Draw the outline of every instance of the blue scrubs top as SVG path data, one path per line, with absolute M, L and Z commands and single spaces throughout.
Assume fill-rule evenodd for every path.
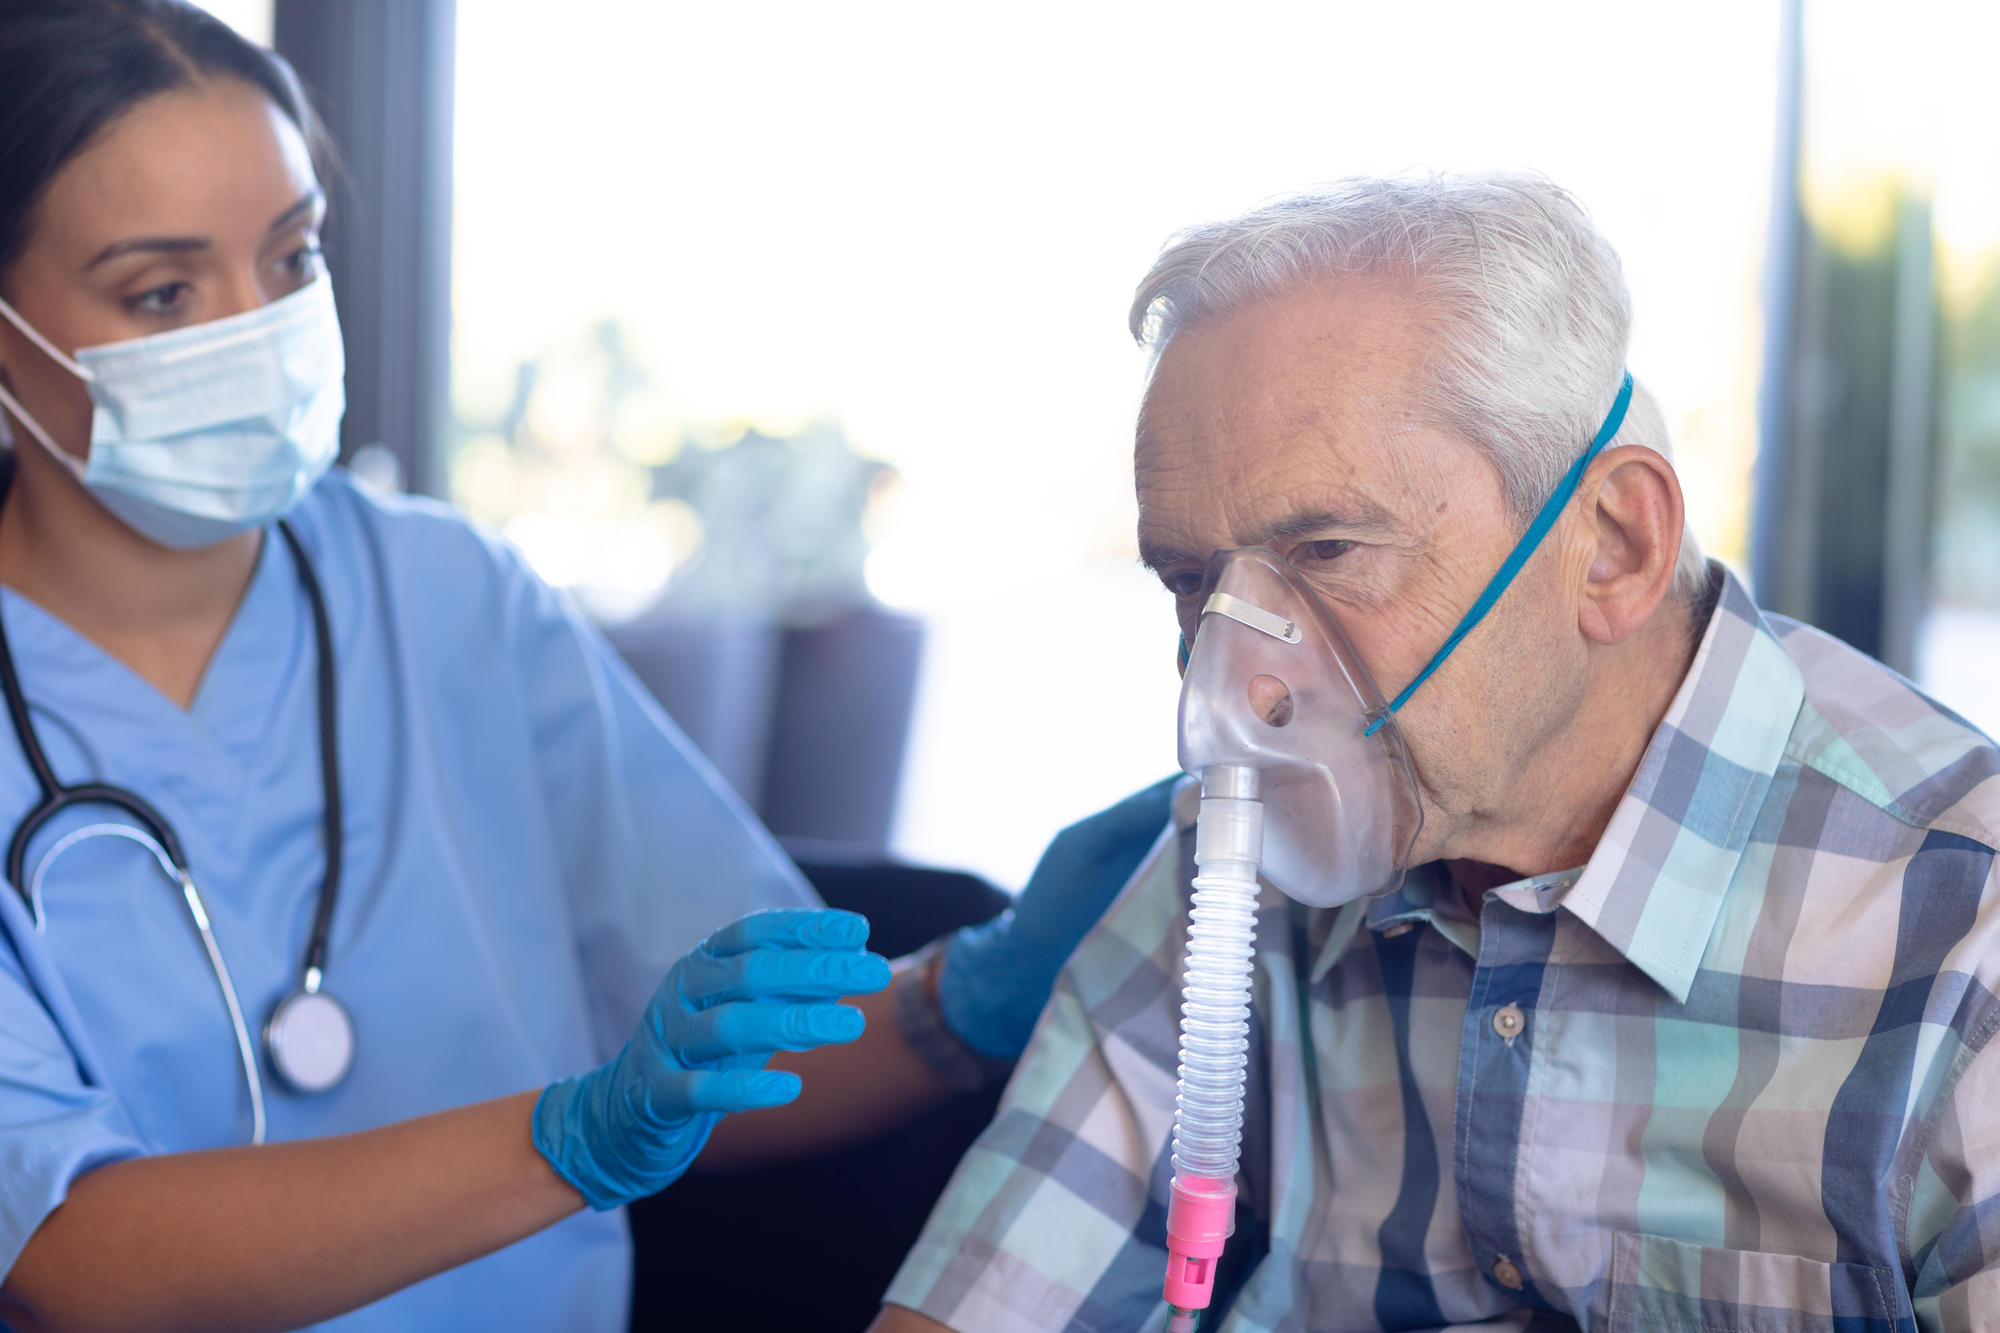
M 345 863 L 325 980 L 358 1027 L 357 1061 L 344 1084 L 321 1097 L 292 1098 L 267 1085 L 270 1142 L 350 1132 L 544 1085 L 615 1055 L 667 967 L 714 928 L 753 909 L 816 903 L 795 869 L 592 630 L 507 547 L 435 504 L 373 498 L 334 472 L 290 515 L 324 586 L 338 659 Z M 246 1143 L 250 1105 L 223 1000 L 178 891 L 143 847 L 119 837 L 76 843 L 48 872 L 43 935 L 15 892 L 0 886 L 0 1274 L 82 1171 L 125 1158 Z M 39 734 L 61 780 L 114 782 L 148 798 L 177 829 L 250 1023 L 295 987 L 324 866 L 312 622 L 292 561 L 272 532 L 243 601 L 187 712 L 26 598 L 0 591 L 0 607 Z M 616 1330 L 628 1319 L 630 1252 L 624 1217 L 591 1212 L 324 1326 L 342 1330 Z M 8 836 L 39 795 L 10 729 L 0 723 L 0 837 Z M 58 818 L 29 851 L 28 873 L 63 832 L 123 816 L 89 806 Z

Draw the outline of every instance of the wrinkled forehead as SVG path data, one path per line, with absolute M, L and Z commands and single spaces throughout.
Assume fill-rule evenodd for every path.
M 1161 354 L 1142 406 L 1135 453 L 1143 541 L 1156 550 L 1255 544 L 1317 516 L 1366 538 L 1402 526 L 1422 526 L 1471 460 L 1491 468 L 1466 442 L 1432 424 L 1426 408 L 1424 368 L 1433 344 L 1425 319 L 1401 288 L 1380 284 L 1315 288 L 1182 330 Z

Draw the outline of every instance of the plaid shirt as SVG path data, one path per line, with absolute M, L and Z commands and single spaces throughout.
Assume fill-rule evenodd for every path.
M 2000 1328 L 2000 1052 L 1984 1053 L 1999 1021 L 2000 750 L 1896 676 L 1822 633 L 1760 613 L 1726 574 L 1693 666 L 1587 865 L 1488 891 L 1476 920 L 1434 866 L 1413 871 L 1398 894 L 1336 909 L 1305 909 L 1266 888 L 1260 902 L 1239 1219 L 1205 1325 L 1229 1332 L 1374 1329 L 1875 1330 Z M 994 1122 L 965 1159 L 886 1298 L 964 1331 L 1159 1329 L 1179 994 L 1193 848 L 1186 804 L 1145 865 L 1070 962 Z

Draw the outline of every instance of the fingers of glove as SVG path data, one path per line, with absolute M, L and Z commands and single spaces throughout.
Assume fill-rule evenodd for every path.
M 723 1056 L 709 1064 L 708 1068 L 727 1071 L 734 1070 L 752 1070 L 766 1068 L 773 1052 L 765 1051 L 757 1052 Z
M 796 1099 L 802 1086 L 799 1076 L 790 1072 L 762 1070 L 733 1071 L 713 1070 L 687 1073 L 683 1096 L 691 1111 L 729 1113 L 783 1105 Z
M 859 950 L 865 945 L 870 929 L 866 918 L 856 913 L 833 909 L 776 909 L 752 913 L 717 931 L 705 941 L 700 951 L 710 956 L 724 957 L 769 947 L 815 950 Z
M 681 994 L 695 1009 L 728 1002 L 760 999 L 806 1001 L 877 992 L 891 981 L 887 962 L 878 955 L 855 950 L 766 947 L 718 958 L 697 952 L 683 961 L 680 983 Z
M 719 1006 L 688 1017 L 678 1053 L 689 1064 L 706 1064 L 731 1056 L 787 1050 L 804 1050 L 856 1040 L 865 1029 L 865 1017 L 855 1007 L 831 1004 L 789 1004 L 739 1002 Z

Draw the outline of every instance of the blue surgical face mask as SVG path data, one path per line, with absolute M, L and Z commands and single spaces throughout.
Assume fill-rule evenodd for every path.
M 337 456 L 339 424 L 344 410 L 344 351 L 329 279 L 323 277 L 267 306 L 224 319 L 113 344 L 81 349 L 72 360 L 35 331 L 3 300 L 0 313 L 62 367 L 86 382 L 95 406 L 87 463 L 68 455 L 2 386 L 0 400 L 41 444 L 76 475 L 97 499 L 132 528 L 160 545 L 184 549 L 206 546 L 268 522 L 289 510 L 325 473 Z

